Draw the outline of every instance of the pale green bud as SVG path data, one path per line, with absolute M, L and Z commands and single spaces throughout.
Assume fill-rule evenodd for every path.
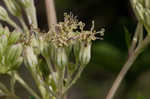
M 26 7 L 25 11 L 26 11 L 28 19 L 30 25 L 33 25 L 34 28 L 37 28 L 37 20 L 36 11 L 34 3 L 34 0 L 26 0 L 27 3 L 28 1 L 28 7 Z M 26 5 L 27 5 L 27 4 L 26 3 Z
M 81 48 L 79 54 L 79 60 L 81 64 L 85 65 L 89 63 L 91 56 L 91 43 L 82 42 L 81 44 Z
M 30 5 L 31 0 L 18 0 L 18 2 L 20 2 L 22 6 L 26 8 L 27 7 L 31 6 Z
M 12 45 L 8 50 L 7 54 L 6 58 L 7 56 L 7 61 L 11 63 L 12 62 L 16 60 L 17 60 L 18 57 L 21 56 L 23 49 L 21 44 L 15 44 L 17 45 Z
M 17 0 L 4 0 L 5 3 L 8 9 L 12 15 L 16 16 L 20 16 L 21 14 L 21 9 L 16 1 Z
M 0 19 L 4 21 L 8 19 L 8 14 L 6 10 L 1 6 L 0 7 Z
M 35 66 L 38 64 L 37 56 L 34 54 L 34 51 L 32 47 L 28 46 L 27 46 L 25 50 L 25 54 L 24 52 L 25 56 L 25 57 L 27 65 L 32 66 L 30 67 Z
M 3 47 L 1 43 L 0 44 L 0 60 L 1 62 L 4 52 L 3 54 L 4 50 L 3 52 Z
M 146 9 L 145 12 L 145 21 L 150 28 L 150 10 L 148 9 Z
M 135 7 L 135 9 L 137 13 L 137 18 L 139 18 L 139 20 L 144 20 L 144 13 L 145 11 L 142 4 L 138 3 L 137 3 Z
M 11 68 L 16 69 L 22 64 L 23 60 L 23 57 L 20 57 L 15 60 L 14 61 L 12 64 L 13 67 Z
M 0 38 L 0 42 L 2 45 L 4 49 L 6 47 L 8 43 L 8 39 L 7 39 L 6 35 L 2 35 Z
M 150 0 L 140 0 L 142 1 L 141 4 L 143 4 L 143 5 L 146 9 L 150 9 Z M 139 0 L 139 2 L 140 2 L 140 1 Z
M 31 46 L 33 47 L 35 55 L 36 54 L 40 54 L 40 43 L 38 39 L 36 38 L 32 38 L 31 41 Z
M 56 62 L 58 67 L 60 68 L 64 68 L 68 63 L 68 59 L 65 48 L 61 47 L 60 47 L 56 49 Z
M 48 45 L 48 43 L 46 41 L 45 42 L 41 36 L 40 41 L 40 49 L 42 56 L 46 57 L 44 58 L 49 58 L 50 56 L 50 45 Z
M 15 31 L 11 33 L 8 40 L 9 40 L 9 44 L 10 43 L 13 44 L 11 43 L 16 43 L 20 38 L 21 33 L 16 31 Z

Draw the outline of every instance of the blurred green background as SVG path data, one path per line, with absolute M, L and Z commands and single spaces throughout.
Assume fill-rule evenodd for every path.
M 68 95 L 68 99 L 105 99 L 106 95 L 112 84 L 115 78 L 119 72 L 126 60 L 128 55 L 127 51 L 128 49 L 125 38 L 125 28 L 127 28 L 132 37 L 136 27 L 137 21 L 133 13 L 130 5 L 129 0 L 54 0 L 55 2 L 57 14 L 58 21 L 63 21 L 63 13 L 66 12 L 70 13 L 71 12 L 78 17 L 78 19 L 86 23 L 86 29 L 90 29 L 91 25 L 91 21 L 94 20 L 95 22 L 95 30 L 99 30 L 104 27 L 106 31 L 105 33 L 104 40 L 98 40 L 93 43 L 92 52 L 92 58 L 90 63 L 84 71 L 81 77 L 78 81 L 70 90 Z M 150 56 L 150 52 L 148 47 L 138 58 L 126 76 L 119 89 L 114 99 L 150 99 L 150 62 L 149 60 Z M 37 0 L 36 4 L 38 9 L 38 18 L 41 29 L 47 29 L 46 16 L 44 6 L 44 0 Z
M 70 90 L 68 94 L 67 99 L 105 99 L 107 93 L 112 85 L 112 84 L 116 77 L 126 60 L 128 55 L 128 49 L 125 38 L 125 27 L 129 32 L 132 37 L 137 23 L 137 21 L 133 13 L 130 5 L 129 0 L 54 0 L 56 8 L 58 21 L 62 21 L 64 12 L 68 12 L 68 13 L 72 12 L 80 20 L 86 23 L 86 29 L 90 29 L 92 21 L 93 19 L 95 22 L 95 28 L 98 32 L 101 28 L 105 28 L 105 33 L 104 40 L 98 40 L 93 42 L 92 53 L 92 57 L 91 61 L 84 71 L 81 77 L 78 81 Z M 150 99 L 150 59 L 149 61 L 150 55 L 150 48 L 147 48 L 138 58 L 126 76 L 119 89 L 116 94 L 114 99 Z M 44 0 L 34 0 L 37 8 L 37 14 L 39 25 L 41 30 L 48 30 Z M 28 76 L 30 74 L 23 69 L 20 75 L 25 75 L 25 78 L 30 85 L 33 86 L 32 80 Z M 24 95 L 28 93 L 25 91 L 20 91 L 19 94 L 27 99 Z M 8 83 L 6 77 L 1 77 L 1 79 Z M 17 86 L 16 89 L 22 90 L 22 86 Z

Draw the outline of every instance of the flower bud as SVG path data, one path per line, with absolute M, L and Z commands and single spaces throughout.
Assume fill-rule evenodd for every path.
M 8 49 L 7 56 L 6 57 L 8 58 L 6 58 L 9 63 L 10 61 L 10 63 L 16 60 L 17 60 L 18 57 L 21 56 L 23 49 L 21 44 L 15 44 L 17 45 L 13 45 Z
M 8 42 L 12 44 L 17 42 L 20 38 L 21 33 L 16 31 L 15 31 L 11 33 L 8 40 L 10 41 Z
M 6 10 L 1 6 L 0 7 L 0 19 L 4 21 L 8 18 L 8 14 Z
M 12 15 L 16 16 L 20 16 L 21 14 L 21 9 L 17 3 L 16 0 L 4 0 L 5 3 L 8 9 Z
M 28 46 L 27 46 L 24 53 L 25 57 L 25 61 L 27 64 L 25 65 L 32 66 L 30 67 L 35 66 L 39 63 L 38 62 L 36 55 L 35 55 L 32 47 Z
M 150 10 L 146 9 L 148 10 L 145 10 L 145 22 L 148 28 L 150 28 Z
M 28 18 L 29 24 L 33 25 L 33 27 L 37 28 L 37 22 L 36 13 L 35 15 L 36 11 L 34 3 L 34 0 L 20 0 L 20 3 L 24 6 L 25 10 L 26 13 Z
M 79 60 L 81 64 L 85 65 L 89 63 L 91 56 L 91 43 L 82 42 L 81 44 L 81 48 L 79 54 Z
M 144 20 L 144 9 L 142 4 L 138 3 L 137 3 L 135 7 L 136 13 L 137 11 L 136 15 L 139 20 Z
M 56 49 L 56 63 L 59 68 L 63 68 L 67 65 L 68 61 L 67 55 L 65 49 L 66 48 L 60 47 Z
M 144 2 L 145 7 L 149 9 L 150 9 L 150 0 L 143 0 Z
M 22 64 L 23 60 L 23 57 L 20 57 L 15 60 L 14 61 L 12 64 L 13 67 L 11 68 L 16 69 Z
M 0 61 L 1 61 L 4 53 L 3 52 L 3 47 L 1 43 L 0 44 Z
M 4 74 L 13 69 L 15 69 L 19 67 L 22 62 L 23 58 L 20 57 L 22 52 L 22 48 L 21 44 L 16 44 L 18 45 L 13 45 L 10 47 L 4 49 L 3 54 L 3 58 L 2 56 L 0 63 L 1 61 L 0 69 L 0 73 L 3 73 Z
M 30 5 L 30 0 L 20 0 L 17 2 L 21 3 L 22 6 L 26 8 L 27 7 Z
M 39 47 L 40 45 L 40 51 L 43 57 L 48 58 L 50 57 L 50 47 L 47 42 L 44 41 L 43 38 L 40 38 L 40 42 Z
M 35 38 L 32 38 L 31 41 L 31 46 L 33 47 L 34 51 L 35 54 L 39 55 L 40 53 L 40 47 L 39 40 Z
M 2 45 L 4 49 L 6 47 L 8 43 L 8 39 L 7 39 L 6 35 L 2 35 L 0 38 L 0 42 Z

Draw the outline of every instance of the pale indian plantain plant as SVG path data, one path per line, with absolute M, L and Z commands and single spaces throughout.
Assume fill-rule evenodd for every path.
M 0 26 L 0 74 L 5 74 L 9 75 L 11 79 L 10 82 L 10 88 L 7 88 L 4 84 L 0 82 L 0 94 L 8 99 L 22 99 L 22 97 L 18 97 L 15 92 L 15 85 L 18 81 L 30 94 L 35 99 L 63 99 L 66 94 L 68 90 L 77 80 L 80 76 L 83 70 L 89 62 L 91 57 L 91 48 L 93 40 L 100 39 L 104 32 L 104 29 L 98 32 L 94 31 L 94 22 L 93 20 L 91 30 L 84 30 L 85 24 L 79 20 L 71 14 L 64 14 L 64 21 L 57 23 L 56 19 L 56 15 L 53 0 L 45 0 L 46 4 L 48 20 L 49 28 L 48 33 L 40 32 L 38 27 L 36 15 L 36 10 L 34 0 L 2 0 L 6 7 L 0 6 L 0 20 L 6 22 L 14 28 L 9 29 L 7 26 Z M 31 74 L 38 89 L 39 94 L 29 86 L 19 74 L 17 69 L 24 64 Z M 11 18 L 10 15 L 15 16 L 19 23 L 18 23 Z M 99 34 L 100 37 L 96 37 L 95 34 Z M 23 19 L 26 18 L 27 22 Z
M 150 0 L 130 0 L 131 5 L 136 18 L 137 18 L 137 27 L 135 31 L 134 36 L 133 36 L 131 44 L 129 48 L 127 61 L 126 62 L 121 70 L 113 84 L 112 88 L 110 89 L 108 94 L 107 95 L 106 99 L 113 99 L 115 94 L 121 83 L 123 79 L 132 65 L 136 60 L 137 58 L 144 50 L 150 43 Z M 147 33 L 145 36 L 143 30 L 145 29 Z

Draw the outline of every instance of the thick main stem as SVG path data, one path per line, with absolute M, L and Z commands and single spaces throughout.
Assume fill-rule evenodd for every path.
M 134 54 L 132 55 L 131 55 L 129 59 L 128 59 L 126 63 L 123 67 L 116 79 L 113 84 L 112 87 L 107 95 L 106 99 L 113 99 L 114 96 L 121 83 L 127 72 L 130 68 L 132 64 L 133 64 L 136 59 L 138 55 L 139 54 Z
M 118 75 L 112 86 L 112 87 L 109 91 L 106 97 L 106 99 L 113 99 L 114 96 L 122 81 L 128 71 L 131 67 L 134 62 L 143 49 L 150 43 L 150 36 L 148 35 L 140 45 L 139 43 L 139 45 L 131 55 L 128 59 L 127 61 Z
M 57 22 L 56 14 L 54 2 L 53 0 L 45 0 L 46 9 L 47 13 L 48 24 L 49 28 L 49 30 L 51 26 L 56 24 Z

